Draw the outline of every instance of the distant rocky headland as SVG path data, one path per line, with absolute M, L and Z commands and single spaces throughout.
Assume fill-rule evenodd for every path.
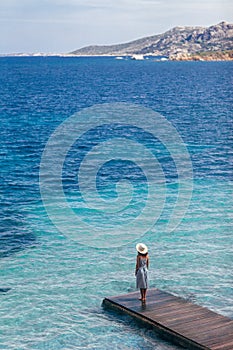
M 172 60 L 233 60 L 233 24 L 222 21 L 221 23 L 207 27 L 176 27 L 164 33 L 135 40 L 127 43 L 115 45 L 102 45 L 89 46 L 78 49 L 70 53 L 70 55 L 81 56 L 130 56 L 134 55 L 155 56 L 165 56 Z

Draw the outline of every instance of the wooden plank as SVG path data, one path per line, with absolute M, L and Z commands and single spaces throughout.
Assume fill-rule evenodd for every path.
M 198 331 L 198 334 L 205 333 L 206 331 L 210 332 L 211 331 L 215 331 L 221 327 L 225 328 L 230 324 L 226 321 L 219 321 L 219 319 L 213 319 L 213 317 L 210 321 L 209 319 L 202 320 L 202 322 L 196 321 L 198 322 L 193 321 L 192 323 L 178 325 L 177 328 L 178 329 L 181 331 L 185 330 L 187 334 L 191 334 L 194 332 Z M 232 325 L 229 326 L 232 327 Z M 188 328 L 189 326 L 190 328 L 190 329 Z
M 160 335 L 177 344 L 188 347 L 188 349 L 221 350 L 233 350 L 233 321 L 230 319 L 198 305 L 190 303 L 181 298 L 166 292 L 156 289 L 149 289 L 147 295 L 147 299 L 146 304 L 142 304 L 138 299 L 139 293 L 135 292 L 124 295 L 116 296 L 104 299 L 103 304 L 107 307 L 111 307 L 129 314 L 136 319 L 154 328 Z
M 185 323 L 194 322 L 199 319 L 201 324 L 203 319 L 203 321 L 206 320 L 214 318 L 213 314 L 212 313 L 208 313 L 205 309 L 203 310 L 196 310 L 194 311 L 190 314 L 185 313 L 182 315 L 183 314 L 178 315 L 181 317 L 177 318 L 178 317 L 171 318 L 170 316 L 169 321 L 169 322 L 171 326 L 175 324 L 175 325 L 181 324 L 185 322 Z
M 233 341 L 231 340 L 228 342 L 224 342 L 224 343 L 217 346 L 213 346 L 212 349 L 213 350 L 232 350 L 233 348 Z
M 176 326 L 184 324 L 188 324 L 187 325 L 190 323 L 192 324 L 199 321 L 199 324 L 205 324 L 207 319 L 210 318 L 210 319 L 214 317 L 213 316 L 209 316 L 205 311 L 201 311 L 201 309 L 198 313 L 197 311 L 188 314 L 186 313 L 179 315 L 179 317 L 169 317 L 168 324 L 169 322 L 169 326 Z
M 228 325 L 225 325 L 214 329 L 210 329 L 204 333 L 203 332 L 194 334 L 193 337 L 196 341 L 200 341 L 201 340 L 204 345 L 207 345 L 212 348 L 214 344 L 216 346 L 228 342 L 229 338 L 232 342 L 233 330 L 233 328 L 231 324 Z
M 214 348 L 215 347 L 222 345 L 222 344 L 224 340 L 225 344 L 229 341 L 230 342 L 232 343 L 233 342 L 232 335 L 233 334 L 229 334 L 227 337 L 225 333 L 217 333 L 214 335 L 210 337 L 212 338 L 208 340 L 208 344 Z M 232 348 L 233 350 L 233 347 Z

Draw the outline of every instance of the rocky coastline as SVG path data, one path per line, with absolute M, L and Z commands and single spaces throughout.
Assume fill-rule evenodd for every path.
M 230 51 L 220 51 L 202 52 L 194 54 L 182 54 L 182 53 L 175 55 L 170 56 L 169 59 L 169 60 L 176 61 L 233 61 L 233 50 L 228 50 Z

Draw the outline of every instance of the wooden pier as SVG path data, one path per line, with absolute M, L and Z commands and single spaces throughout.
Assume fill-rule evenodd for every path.
M 139 299 L 139 292 L 132 293 L 123 295 L 105 298 L 102 305 L 106 308 L 112 308 L 128 314 L 144 324 L 151 327 L 162 337 L 174 343 L 190 349 L 221 350 L 233 350 L 233 321 L 227 317 L 218 314 L 208 309 L 189 302 L 181 298 L 157 289 L 149 289 L 147 293 L 147 298 L 146 303 L 142 303 Z

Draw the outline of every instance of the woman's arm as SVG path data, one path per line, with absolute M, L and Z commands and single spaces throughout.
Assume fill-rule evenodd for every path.
M 139 256 L 137 256 L 136 262 L 135 275 L 136 275 L 139 268 Z
M 147 257 L 147 268 L 149 268 L 149 254 Z

